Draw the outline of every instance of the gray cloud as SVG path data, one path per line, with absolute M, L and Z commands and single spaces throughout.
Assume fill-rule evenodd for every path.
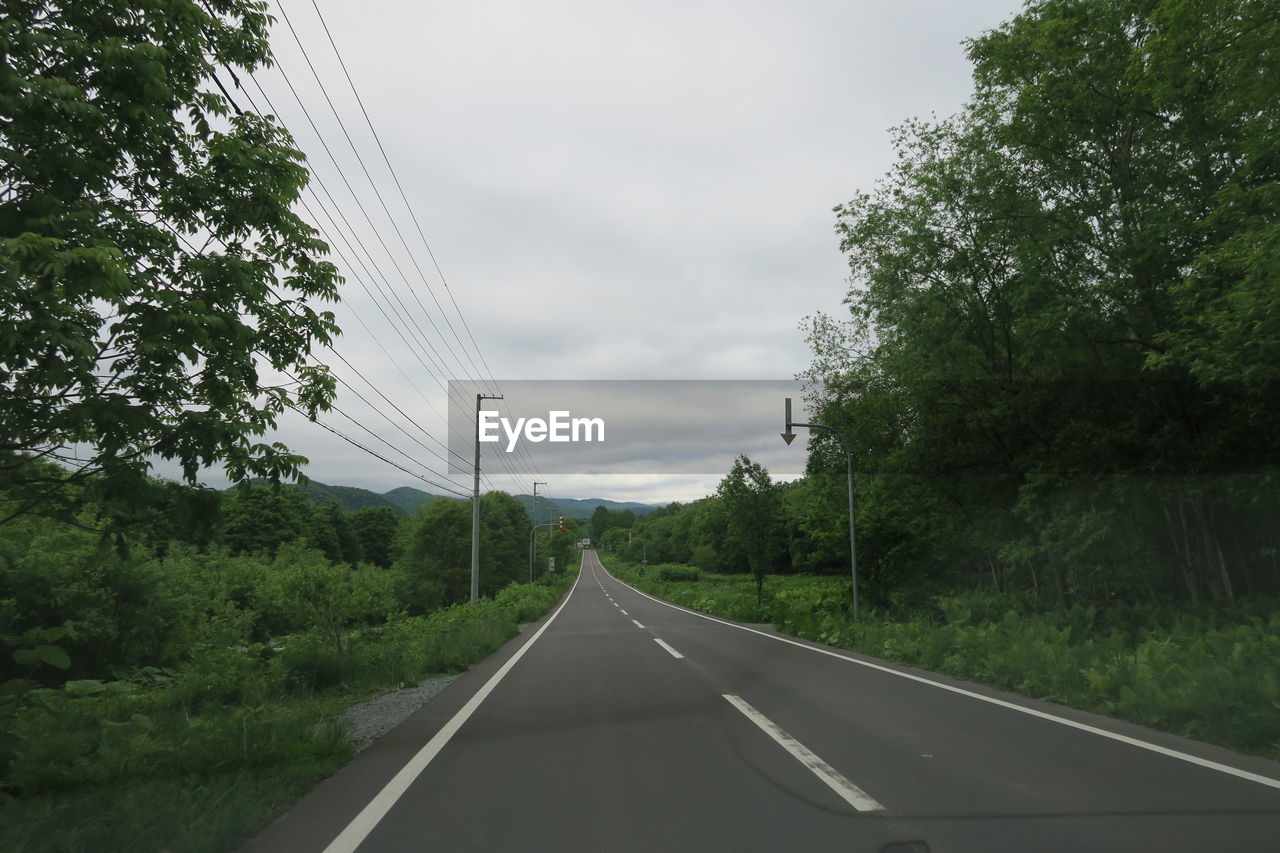
M 887 128 L 911 116 L 955 113 L 971 88 L 961 42 L 1015 14 L 1014 0 L 965 3 L 798 2 L 632 2 L 321 3 L 330 28 L 448 281 L 446 292 L 409 219 L 308 2 L 282 1 L 411 249 L 401 247 L 283 23 L 273 30 L 275 51 L 375 224 L 367 226 L 276 70 L 256 75 L 386 277 L 443 358 L 443 367 L 426 369 L 361 289 L 352 270 L 336 313 L 345 331 L 338 350 L 411 418 L 396 420 L 426 445 L 446 440 L 444 380 L 475 375 L 411 262 L 415 258 L 461 338 L 470 346 L 449 299 L 457 300 L 492 375 L 517 379 L 746 379 L 793 376 L 810 360 L 797 321 L 815 310 L 841 314 L 848 270 L 838 250 L 831 207 L 872 184 L 893 162 Z M 275 437 L 311 456 L 310 477 L 383 490 L 419 483 L 291 415 Z M 692 499 L 714 489 L 716 478 L 562 476 L 548 487 L 551 495 Z M 346 391 L 338 405 L 442 478 L 444 466 Z M 492 476 L 496 487 L 528 492 L 533 472 L 528 464 Z M 337 371 L 383 409 L 391 409 L 345 368 Z M 804 449 L 796 447 L 780 465 L 802 470 Z M 780 449 L 778 415 L 760 428 Z M 378 244 L 380 236 L 408 277 L 403 282 Z M 357 438 L 358 428 L 332 414 L 325 419 Z M 403 310 L 394 301 L 383 307 L 394 317 Z M 690 453 L 705 452 L 690 433 Z M 434 316 L 443 340 L 424 317 Z

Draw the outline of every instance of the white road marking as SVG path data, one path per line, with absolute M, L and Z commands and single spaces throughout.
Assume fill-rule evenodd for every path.
M 656 643 L 668 652 L 675 658 L 683 660 L 684 656 L 664 641 L 658 638 L 654 638 Z
M 646 627 L 640 623 L 636 620 L 632 619 L 633 622 L 638 628 L 643 629 Z
M 630 616 L 629 615 L 626 610 L 624 610 L 620 608 L 620 612 L 624 615 Z
M 615 580 L 650 600 L 678 611 L 763 637 L 913 681 L 1052 722 L 1188 763 L 1273 788 L 1280 789 L 1280 780 L 1241 769 L 1159 745 L 1000 699 L 985 695 L 833 651 L 810 645 L 795 639 L 768 633 L 685 608 L 654 597 L 610 575 Z
M 771 720 L 762 714 L 747 702 L 736 695 L 722 694 L 724 698 L 782 747 L 856 810 L 865 812 L 883 810 L 883 806 Z
M 570 600 L 582 575 L 581 570 L 566 598 L 547 621 L 543 624 L 431 739 L 381 790 L 325 849 L 323 853 L 353 853 L 428 765 L 439 753 L 499 683 L 554 621 Z

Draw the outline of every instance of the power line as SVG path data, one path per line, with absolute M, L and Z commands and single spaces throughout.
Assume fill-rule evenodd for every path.
M 401 465 L 371 450 L 358 442 L 343 434 L 339 431 L 321 422 L 317 419 L 308 417 L 309 420 L 320 425 L 329 431 L 339 436 L 353 445 L 383 461 L 393 465 L 402 471 L 422 481 L 438 488 L 444 490 L 460 497 L 468 497 L 466 494 L 456 491 L 451 484 L 447 485 L 428 478 L 407 469 Z M 367 432 L 376 439 L 403 456 L 414 464 L 424 468 L 421 463 L 405 452 L 377 434 L 336 405 L 331 405 L 330 408 L 349 420 Z M 157 215 L 155 215 L 155 222 L 167 230 L 194 255 L 204 257 L 205 251 L 196 247 L 177 229 L 173 225 Z M 367 405 L 394 426 L 399 427 L 392 419 L 356 391 L 347 383 L 339 377 L 336 377 L 343 385 L 349 389 Z M 270 288 L 267 288 L 277 300 L 286 305 L 287 310 L 296 315 L 291 306 Z M 287 404 L 290 408 L 307 418 L 307 414 L 291 403 Z M 295 382 L 300 384 L 301 380 L 291 374 L 287 371 L 283 371 L 285 375 Z M 350 363 L 329 345 L 331 350 L 350 367 Z M 356 371 L 357 375 L 361 375 L 362 379 L 373 388 L 377 390 L 363 375 Z M 425 449 L 431 452 L 430 449 L 422 445 L 410 436 L 409 437 Z M 211 239 L 217 239 L 221 242 L 223 242 L 211 233 Z M 320 365 L 330 369 L 323 362 L 319 362 Z M 439 454 L 434 454 L 443 461 L 443 457 L 439 457 Z M 227 248 L 224 241 L 223 247 Z
M 413 208 L 410 204 L 402 185 L 368 113 L 322 13 L 316 1 L 311 0 L 314 8 L 341 68 L 370 130 L 407 211 L 447 293 L 458 317 L 466 330 L 473 346 L 491 380 L 496 383 L 480 349 L 452 293 L 451 289 Z
M 375 451 L 363 445 L 336 429 L 317 419 L 312 422 L 361 450 L 400 470 L 404 473 L 419 480 L 446 490 L 456 496 L 463 498 L 470 498 L 467 494 L 455 491 L 448 487 L 435 483 L 420 475 L 383 456 Z M 305 417 L 305 413 L 290 404 L 290 407 Z
M 349 248 L 360 266 L 382 295 L 382 299 L 385 300 L 386 308 L 383 307 L 383 302 L 376 297 L 365 282 L 357 273 L 354 277 L 393 329 L 431 376 L 435 373 L 419 354 L 426 355 L 435 364 L 437 369 L 443 369 L 446 364 L 443 356 L 430 341 L 424 330 L 412 318 L 407 307 L 390 284 L 377 268 L 379 266 L 343 211 L 343 208 L 337 204 L 321 176 L 313 170 L 311 170 L 317 182 L 329 202 L 326 206 L 312 188 L 312 193 L 320 209 L 329 220 L 335 230 L 334 232 Z M 340 114 L 325 88 L 295 28 L 281 5 L 280 10 L 304 58 L 329 107 L 341 129 L 358 162 L 406 252 L 410 253 L 410 259 L 419 277 L 427 288 L 447 327 L 458 344 L 464 356 L 478 374 L 480 371 L 416 261 L 413 257 L 406 241 L 376 184 L 374 181 Z M 285 82 L 367 224 L 372 229 L 388 259 L 389 259 L 404 283 L 410 289 L 415 301 L 438 335 L 443 334 L 430 313 L 414 293 L 404 272 L 396 258 L 380 235 L 359 195 L 347 178 L 333 151 L 330 147 L 296 88 L 274 52 L 271 55 Z M 366 108 L 352 81 L 347 67 L 337 48 L 326 22 L 321 14 L 321 23 L 356 98 L 364 118 L 374 136 L 375 141 L 407 209 L 441 279 L 441 281 L 449 293 L 454 309 L 465 329 L 465 327 L 472 344 L 487 371 L 490 370 L 464 318 L 442 273 L 438 262 L 427 241 L 420 224 L 411 206 L 408 203 L 407 197 L 397 175 L 395 173 L 380 138 L 377 136 L 376 129 L 373 126 Z M 417 428 L 448 451 L 448 447 L 420 428 L 422 426 L 410 418 L 346 359 L 330 347 L 364 382 Z M 511 477 L 527 478 L 530 476 L 527 472 L 518 472 L 515 468 L 523 467 L 524 463 L 519 457 L 509 459 L 504 455 L 497 458 Z M 376 271 L 376 274 L 369 271 L 359 254 L 347 239 L 342 229 L 329 211 L 330 206 L 337 211 L 338 217 L 345 223 L 355 243 Z M 416 335 L 411 335 L 419 340 L 420 346 L 416 349 L 399 327 L 393 317 L 398 317 L 401 323 L 408 331 L 411 324 L 417 331 Z M 390 355 L 368 328 L 368 327 L 348 305 L 348 309 L 366 331 L 375 339 L 385 355 L 390 359 Z M 363 397 L 360 398 L 400 431 L 409 434 L 385 413 L 379 410 Z M 266 100 L 271 110 L 276 111 L 273 103 L 257 79 L 250 75 L 259 91 Z M 459 405 L 462 404 L 440 377 L 435 377 L 437 382 L 443 387 L 447 395 Z M 521 452 L 536 472 L 536 464 L 534 464 L 527 448 L 521 446 Z M 458 358 L 458 353 L 447 346 L 444 349 L 449 350 L 459 367 L 463 367 L 461 359 Z M 387 287 L 392 298 L 388 298 L 387 293 L 382 292 L 382 287 L 378 283 L 379 280 L 387 281 Z M 416 391 L 430 405 L 429 399 L 410 381 Z M 410 438 L 437 457 L 440 458 L 439 454 L 427 448 L 415 439 Z M 341 257 L 344 254 L 339 246 L 333 245 Z M 356 271 L 349 261 L 345 261 L 352 273 Z M 489 371 L 489 380 L 496 386 L 496 380 L 493 379 L 491 371 Z M 360 396 L 351 386 L 344 382 L 345 387 Z M 312 221 L 319 225 L 314 213 L 310 213 Z M 398 311 L 392 303 L 392 300 L 400 306 Z M 480 385 L 484 385 L 484 379 L 478 379 Z M 311 212 L 303 199 L 304 208 Z M 434 356 L 427 355 L 428 348 Z M 456 458 L 459 454 L 449 451 Z M 240 81 L 232 75 L 238 85 Z M 391 359 L 400 369 L 395 359 Z M 487 484 L 492 488 L 492 483 Z M 466 373 L 465 367 L 462 372 Z M 253 104 L 255 110 L 257 105 Z M 253 103 L 250 95 L 250 102 Z M 425 348 L 420 345 L 425 344 Z M 390 314 L 387 309 L 390 308 Z
M 488 373 L 490 382 L 497 388 L 497 383 L 454 297 L 442 270 L 385 149 L 337 45 L 318 5 L 312 0 L 312 4 L 345 77 L 409 215 L 447 293 L 457 315 L 467 332 L 472 345 Z M 406 251 L 410 253 L 414 266 L 458 344 L 479 377 L 480 372 L 443 308 L 417 263 L 369 172 L 314 66 L 307 51 L 282 4 L 277 0 L 277 4 L 291 32 L 344 135 L 356 156 L 365 175 Z M 521 446 L 521 450 L 531 466 L 536 477 L 537 468 L 527 448 Z
M 351 250 L 359 265 L 374 284 L 386 302 L 387 307 L 391 309 L 391 313 L 400 318 L 400 321 L 407 331 L 410 323 L 417 329 L 418 335 L 418 339 L 429 347 L 435 352 L 434 348 L 426 338 L 422 329 L 410 319 L 406 322 L 405 314 L 398 311 L 395 308 L 386 297 L 381 288 L 377 283 L 379 279 L 385 279 L 368 249 L 364 244 L 359 235 L 330 193 L 326 184 L 321 176 L 312 169 L 311 172 L 317 183 L 320 187 L 325 196 L 329 201 L 329 206 L 325 205 L 312 188 L 311 192 L 316 201 L 319 208 L 329 220 L 339 238 Z M 383 306 L 383 301 L 381 301 L 373 294 L 360 276 L 355 270 L 355 267 L 350 264 L 350 261 L 346 261 L 348 267 L 353 276 L 373 302 L 410 351 L 424 368 L 437 382 L 446 391 L 446 395 L 453 399 L 456 404 L 466 410 L 466 405 L 464 401 L 460 400 L 456 396 L 449 393 L 449 389 L 447 385 L 441 378 L 436 375 L 431 366 L 422 360 L 422 355 L 427 355 L 426 351 L 420 346 L 416 349 L 412 343 L 407 339 L 396 322 Z M 373 228 L 373 225 L 358 196 L 347 180 L 342 172 L 341 167 L 324 139 L 323 135 L 319 130 L 293 84 L 282 67 L 279 67 L 281 74 L 298 104 L 308 121 L 329 158 L 334 165 L 352 197 L 364 215 L 367 223 Z M 338 225 L 332 214 L 328 211 L 330 206 L 337 211 L 338 219 L 340 219 L 346 224 L 347 228 L 351 235 L 351 239 L 362 249 L 369 262 L 374 267 L 374 272 L 371 274 L 368 268 L 353 247 L 351 243 Z M 278 115 L 278 111 L 263 87 L 254 75 L 250 74 L 250 78 L 254 83 L 265 100 L 269 108 Z M 341 257 L 345 258 L 340 247 L 330 236 L 330 242 Z M 323 231 L 323 226 L 321 225 L 313 212 L 310 215 L 315 225 Z M 395 261 L 385 243 L 382 243 L 383 248 L 395 266 Z M 404 312 L 408 313 L 408 308 L 397 297 L 396 300 L 400 305 Z M 366 329 L 368 328 L 358 317 L 352 309 L 348 305 L 348 309 Z M 305 198 L 301 202 L 305 210 L 310 212 L 310 208 L 306 205 Z M 488 480 L 487 476 L 482 475 L 486 481 L 487 484 L 492 490 L 493 486 Z M 437 369 L 442 368 L 443 360 L 441 359 L 439 364 L 435 364 Z M 427 401 L 424 394 L 424 399 L 434 411 L 434 405 Z M 470 461 L 463 459 L 464 464 L 470 466 Z M 394 297 L 394 292 L 388 284 L 388 288 Z M 448 425 L 447 419 L 444 419 L 447 427 Z M 458 457 L 458 454 L 454 453 L 452 454 Z M 449 432 L 454 432 L 451 428 Z M 278 59 L 276 64 L 279 66 Z M 441 414 L 437 411 L 437 415 Z M 403 272 L 401 274 L 403 278 Z
M 318 139 L 350 195 L 390 261 L 407 285 L 408 281 L 392 253 L 378 233 L 377 229 L 358 195 L 350 183 L 324 137 L 310 114 L 288 75 L 273 54 L 277 68 L 293 96 Z M 364 243 L 359 237 L 347 218 L 329 192 L 327 186 L 314 169 L 308 168 L 312 175 L 317 181 L 335 209 L 339 211 L 339 217 L 346 223 L 356 242 L 364 251 L 370 262 L 378 272 L 378 276 L 372 279 L 381 294 L 381 287 L 377 285 L 377 280 L 380 278 L 387 283 L 387 288 L 404 313 L 392 311 L 403 318 L 407 318 L 406 329 L 411 323 L 417 331 L 421 343 L 435 355 L 436 368 L 444 372 L 444 360 L 435 349 L 421 328 L 409 315 L 408 308 L 399 297 L 391 286 L 389 280 L 377 269 L 377 265 Z M 250 78 L 254 81 L 271 109 L 278 114 L 271 100 L 254 75 L 250 74 Z M 421 351 L 426 354 L 426 348 Z M 318 203 L 320 197 L 316 196 Z M 382 298 L 386 298 L 385 293 Z
M 276 4 L 306 63 L 341 131 L 356 159 L 383 211 L 400 241 L 420 279 L 440 311 L 441 316 L 469 360 L 470 356 L 444 311 L 416 260 L 370 173 L 341 116 L 337 110 L 307 51 L 282 4 L 277 0 Z M 441 333 L 427 310 L 410 286 L 410 292 L 435 330 Z M 460 359 L 456 360 L 464 376 L 466 372 Z M 478 369 L 472 360 L 472 369 L 478 373 Z

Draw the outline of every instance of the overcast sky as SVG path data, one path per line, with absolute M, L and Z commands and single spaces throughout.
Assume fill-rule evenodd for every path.
M 426 478 L 469 492 L 471 477 L 447 474 L 446 380 L 450 380 L 789 379 L 810 362 L 799 321 L 815 311 L 841 315 L 848 273 L 834 233 L 833 206 L 872 186 L 892 163 L 888 129 L 908 118 L 954 114 L 972 89 L 962 41 L 1011 18 L 1020 5 L 1010 0 L 956 2 L 704 2 L 420 2 L 316 0 L 418 222 L 410 217 L 310 0 L 280 0 L 306 51 L 305 57 L 272 0 L 277 68 L 254 75 L 332 198 L 307 199 L 346 276 L 337 349 L 377 390 L 327 352 L 318 352 L 353 388 L 394 419 L 396 426 L 344 388 L 337 404 L 359 424 L 332 413 L 324 421 Z M 439 491 L 298 418 L 289 418 L 275 437 L 311 458 L 312 479 L 385 491 L 404 484 Z M 544 475 L 543 495 L 665 501 L 695 499 L 715 490 L 718 476 Z M 541 470 L 533 454 L 482 462 L 487 487 L 527 493 Z M 716 410 L 692 402 L 680 419 L 692 442 L 716 430 Z M 777 415 L 758 425 L 761 437 L 781 446 L 781 399 Z M 746 446 L 734 446 L 709 467 L 723 473 Z M 253 81 L 241 94 L 271 112 Z M 316 134 L 289 90 L 286 75 L 320 132 Z M 791 473 L 803 470 L 804 447 L 797 441 Z M 448 288 L 418 235 L 421 226 Z M 373 180 L 367 179 L 342 126 Z

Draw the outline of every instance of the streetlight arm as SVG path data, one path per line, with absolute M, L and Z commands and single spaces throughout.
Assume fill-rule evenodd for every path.
M 832 433 L 839 439 L 846 453 L 847 467 L 850 538 L 851 583 L 853 618 L 857 621 L 859 613 L 856 544 L 856 501 L 854 483 L 853 453 L 847 438 L 837 429 L 823 424 L 795 423 L 791 420 L 791 398 L 785 398 L 785 432 L 781 435 L 788 446 L 795 437 L 791 430 L 795 427 L 803 427 L 812 430 L 820 430 Z
M 544 522 L 546 523 L 536 524 L 531 528 L 529 538 L 529 583 L 533 583 L 533 561 L 534 535 L 537 530 L 542 527 L 551 527 L 553 522 Z
M 852 455 L 851 447 L 848 441 L 840 431 L 832 427 L 820 424 L 798 423 L 791 423 L 790 427 L 804 427 L 813 430 L 823 430 L 834 434 L 839 440 L 843 446 L 847 454 Z

